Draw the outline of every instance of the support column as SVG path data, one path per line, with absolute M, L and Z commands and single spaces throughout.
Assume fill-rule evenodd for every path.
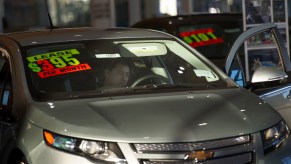
M 105 0 L 91 0 L 90 2 L 90 6 L 91 24 L 92 26 L 100 28 L 105 28 L 115 26 L 115 15 L 114 11 L 115 7 L 114 0 L 109 0 L 111 1 Z
M 139 0 L 129 0 L 129 26 L 130 26 L 137 22 L 141 20 L 141 1 Z
M 179 2 L 181 5 L 181 9 L 179 14 L 190 14 L 194 11 L 192 11 L 193 4 L 193 0 L 185 0 L 187 1 L 183 0 L 179 0 Z
M 115 27 L 116 25 L 116 19 L 115 4 L 115 0 L 110 0 L 110 13 L 111 27 Z

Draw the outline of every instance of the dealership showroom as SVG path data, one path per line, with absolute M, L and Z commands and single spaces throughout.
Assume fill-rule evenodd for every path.
M 0 0 L 0 164 L 175 164 L 291 164 L 291 62 L 290 58 L 291 38 L 291 0 Z

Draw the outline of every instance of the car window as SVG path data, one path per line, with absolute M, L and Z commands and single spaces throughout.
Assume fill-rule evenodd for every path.
M 210 86 L 219 88 L 234 87 L 235 85 L 226 82 L 224 77 L 216 70 L 212 68 L 205 63 L 193 52 L 177 42 L 173 40 L 132 40 L 102 40 L 66 43 L 61 43 L 49 45 L 45 45 L 26 47 L 26 55 L 24 58 L 29 85 L 32 92 L 37 98 L 37 95 L 46 95 L 58 93 L 84 95 L 88 95 L 89 92 L 101 94 L 108 93 L 112 94 L 116 93 L 127 92 L 123 89 L 131 88 L 127 91 L 132 92 L 132 88 L 141 89 L 147 88 L 148 92 L 152 92 L 164 90 L 165 86 L 175 88 L 181 88 L 194 87 L 195 90 L 205 89 L 209 89 Z
M 232 62 L 230 67 L 230 71 L 228 75 L 229 75 L 231 79 L 235 81 L 239 86 L 246 86 L 245 74 L 244 69 L 245 69 L 243 60 L 242 59 L 242 55 L 236 55 Z M 240 51 L 241 53 L 241 50 Z
M 279 54 L 274 37 L 272 37 L 271 31 L 267 31 L 262 33 L 254 35 L 248 39 L 247 39 L 245 43 L 241 48 L 237 55 L 238 55 L 241 60 L 242 64 L 243 63 L 242 67 L 244 67 L 247 80 L 252 78 L 253 75 L 255 71 L 259 68 L 263 68 L 270 67 L 277 68 L 283 70 L 282 63 L 282 59 Z M 232 69 L 232 73 L 236 71 L 233 66 Z M 229 75 L 233 78 L 233 73 Z M 245 49 L 245 46 L 247 46 L 247 49 Z
M 260 26 L 255 27 L 247 31 L 241 35 L 235 43 L 227 59 L 226 66 L 226 71 L 229 76 L 241 86 L 248 88 L 260 88 L 261 90 L 265 90 L 271 87 L 283 85 L 287 82 L 286 79 L 287 75 L 286 73 L 290 71 L 290 66 L 289 57 L 285 46 L 280 36 L 281 35 L 275 24 L 270 23 Z

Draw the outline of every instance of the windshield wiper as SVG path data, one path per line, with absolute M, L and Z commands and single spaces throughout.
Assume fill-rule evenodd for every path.
M 194 83 L 192 84 L 155 84 L 139 86 L 132 88 L 134 91 L 147 90 L 164 89 L 187 89 L 196 88 L 197 90 L 197 86 L 199 89 L 199 87 L 204 88 L 216 87 L 218 86 L 202 83 Z
M 80 98 L 100 96 L 101 97 L 107 95 L 113 94 L 122 95 L 122 94 L 138 92 L 149 91 L 161 90 L 170 89 L 176 89 L 174 90 L 181 89 L 193 89 L 197 90 L 202 89 L 207 89 L 211 87 L 216 87 L 218 86 L 202 83 L 193 83 L 191 84 L 150 84 L 141 86 L 121 88 L 112 88 L 104 89 L 97 91 L 98 90 L 87 91 L 85 94 L 84 92 L 80 93 L 76 92 L 77 93 L 70 93 L 64 94 L 68 96 L 66 97 L 73 98 Z

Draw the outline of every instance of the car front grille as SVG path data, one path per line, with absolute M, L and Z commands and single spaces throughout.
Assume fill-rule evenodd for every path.
M 138 159 L 141 164 L 177 164 L 204 163 L 208 164 L 225 163 L 232 163 L 239 164 L 254 163 L 254 150 L 252 138 L 250 135 L 246 135 L 237 137 L 206 141 L 201 142 L 175 143 L 136 143 L 131 145 L 134 150 Z M 199 152 L 205 153 L 210 152 L 214 154 L 204 159 L 197 159 L 196 157 L 186 158 L 184 157 L 189 153 L 194 153 Z
M 225 147 L 243 144 L 249 143 L 250 141 L 250 137 L 248 134 L 247 136 L 243 136 L 231 138 L 226 139 L 209 141 L 194 143 L 166 143 L 158 144 L 133 144 L 136 149 L 138 153 L 145 153 L 164 152 L 174 152 L 187 151 L 191 151 L 207 149 L 212 149 Z

